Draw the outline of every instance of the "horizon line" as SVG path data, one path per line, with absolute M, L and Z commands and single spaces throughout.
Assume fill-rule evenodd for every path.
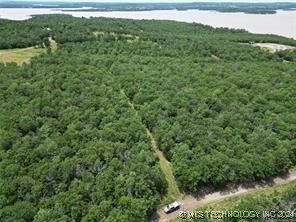
M 117 1 L 119 0 L 111 1 L 89 0 L 85 1 L 81 0 L 11 0 L 0 0 L 0 4 L 4 2 L 16 3 L 23 2 L 28 2 L 49 3 L 61 3 L 65 2 L 74 3 L 102 3 L 106 4 L 119 3 L 148 3 L 146 4 L 153 3 L 165 3 L 176 4 L 183 3 L 181 4 L 200 3 L 249 3 L 253 4 L 272 3 L 296 3 L 296 0 L 291 1 L 267 0 L 255 1 L 257 0 L 247 0 L 231 1 L 225 0 L 227 1 L 211 0 L 206 0 L 188 1 L 184 1 L 180 0 L 172 1 L 163 0 L 157 1 L 150 0 L 150 1 L 141 0 L 131 1 Z

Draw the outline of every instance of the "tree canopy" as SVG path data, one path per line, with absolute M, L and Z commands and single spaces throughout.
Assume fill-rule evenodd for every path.
M 166 191 L 167 185 L 157 159 L 152 151 L 145 127 L 153 133 L 161 150 L 172 164 L 174 176 L 180 188 L 186 192 L 198 192 L 202 186 L 220 187 L 230 183 L 248 182 L 266 178 L 285 172 L 296 164 L 295 116 L 296 56 L 295 51 L 284 51 L 272 54 L 244 43 L 251 41 L 296 45 L 296 41 L 279 36 L 250 34 L 245 31 L 220 28 L 216 29 L 208 26 L 167 21 L 141 21 L 99 18 L 85 19 L 62 15 L 37 16 L 32 19 L 20 22 L 0 20 L 0 49 L 41 45 L 48 48 L 46 53 L 32 59 L 31 63 L 20 66 L 14 63 L 0 65 L 0 221 L 147 221 L 150 214 L 155 210 Z M 50 37 L 57 42 L 57 50 L 51 51 L 49 41 Z M 138 114 L 129 107 L 128 98 L 134 104 Z M 125 91 L 127 98 L 120 94 L 121 89 Z

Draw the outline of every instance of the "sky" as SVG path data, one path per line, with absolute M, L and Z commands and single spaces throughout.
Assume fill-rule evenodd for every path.
M 296 4 L 296 0 L 12 0 L 15 1 L 29 1 L 48 2 L 127 2 L 131 3 L 144 2 L 148 3 L 153 2 L 153 3 L 158 2 L 168 2 L 173 3 L 182 2 L 180 3 L 189 2 L 250 2 L 254 3 L 263 2 L 295 2 Z M 6 1 L 6 2 L 10 0 L 0 0 L 0 2 Z

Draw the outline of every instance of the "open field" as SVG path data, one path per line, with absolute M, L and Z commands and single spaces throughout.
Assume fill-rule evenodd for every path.
M 41 48 L 29 47 L 28 48 L 16 49 L 10 49 L 0 50 L 0 62 L 6 63 L 13 62 L 14 62 L 20 65 L 24 63 L 28 63 L 32 57 L 39 55 L 41 53 L 45 52 L 45 49 Z

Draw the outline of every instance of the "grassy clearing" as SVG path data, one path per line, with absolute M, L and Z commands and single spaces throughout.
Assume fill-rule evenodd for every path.
M 165 176 L 168 186 L 167 194 L 163 197 L 161 205 L 162 204 L 167 204 L 178 199 L 182 196 L 176 183 L 175 179 L 173 175 L 171 164 L 165 157 L 163 153 L 158 149 L 156 142 L 151 132 L 147 129 L 146 130 L 148 135 L 150 139 L 152 147 L 159 160 L 160 167 Z
M 108 34 L 114 37 L 117 42 L 121 36 L 122 37 L 125 38 L 128 43 L 138 42 L 140 38 L 139 36 L 128 34 L 119 34 L 114 32 L 110 32 L 106 33 L 102 31 L 96 31 L 92 33 L 97 37 L 103 37 L 103 36 Z
M 159 159 L 159 161 L 160 167 L 165 176 L 166 182 L 167 180 L 168 188 L 167 193 L 163 198 L 161 203 L 163 204 L 167 204 L 176 200 L 179 199 L 182 195 L 180 192 L 178 187 L 177 187 L 175 179 L 174 179 L 170 164 L 164 157 L 160 158 Z M 160 157 L 160 155 L 158 155 L 156 156 Z M 163 154 L 162 155 L 163 157 Z
M 49 39 L 51 52 L 53 52 L 54 53 L 57 49 L 57 44 L 55 40 L 54 40 L 50 37 Z
M 18 64 L 19 65 L 26 63 L 29 63 L 31 58 L 45 52 L 45 49 L 43 48 L 27 47 L 29 48 L 14 49 L 10 49 L 0 50 L 0 62 L 5 63 L 14 62 Z
M 98 36 L 104 35 L 105 32 L 101 31 L 96 31 L 92 33 L 97 37 Z

